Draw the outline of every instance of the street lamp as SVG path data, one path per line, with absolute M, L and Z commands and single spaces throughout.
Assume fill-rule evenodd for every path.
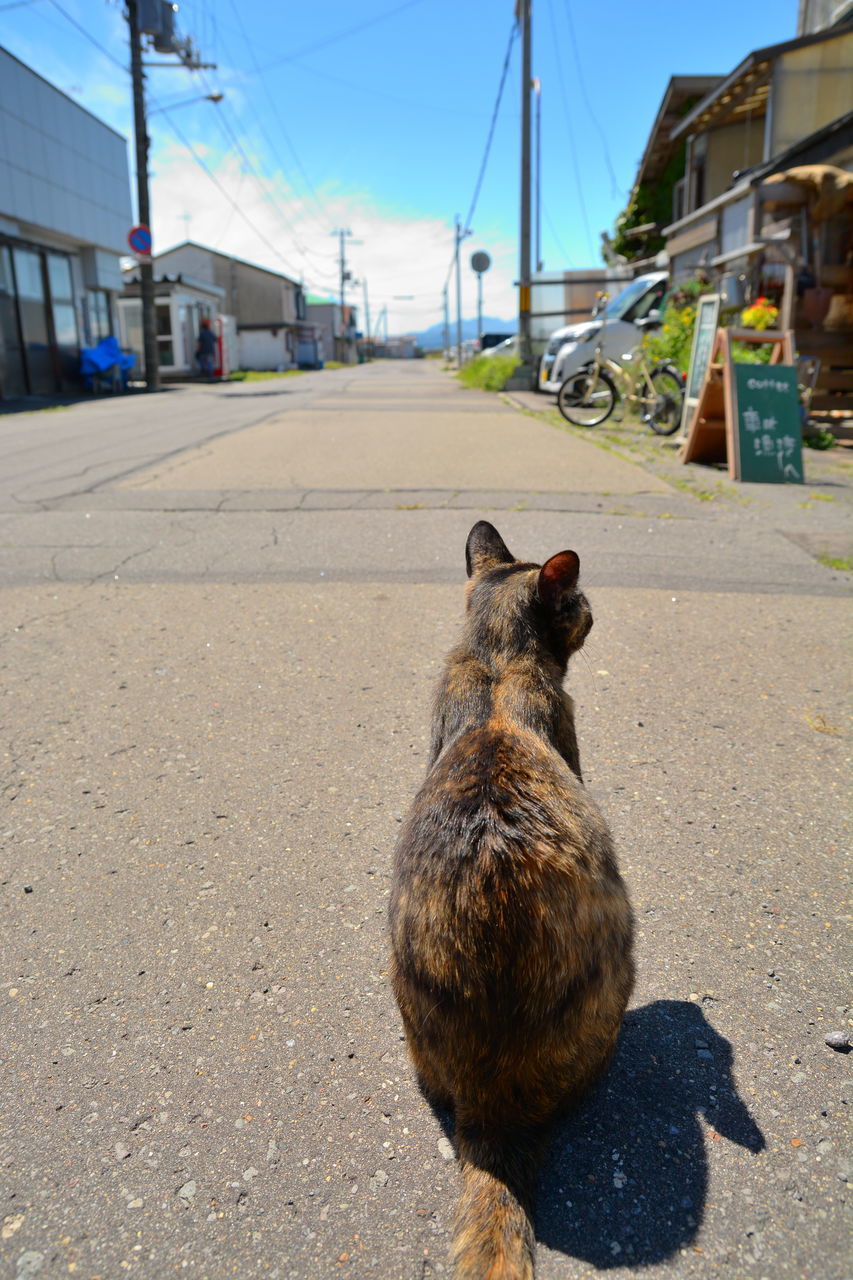
M 221 92 L 216 92 L 197 97 L 186 99 L 174 104 L 169 104 L 160 106 L 148 111 L 147 116 L 162 113 L 167 113 L 179 108 L 205 101 L 209 101 L 217 104 L 222 101 L 225 95 Z

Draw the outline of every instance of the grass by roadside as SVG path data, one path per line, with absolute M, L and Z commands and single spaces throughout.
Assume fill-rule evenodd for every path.
M 251 382 L 299 376 L 310 371 L 302 369 L 290 369 L 282 371 L 263 371 L 241 370 L 233 371 L 225 381 Z M 349 367 L 339 361 L 328 361 L 324 363 L 323 370 L 331 370 Z
M 503 390 L 519 363 L 516 356 L 482 356 L 477 357 L 463 365 L 457 374 L 458 379 L 467 387 L 497 392 Z

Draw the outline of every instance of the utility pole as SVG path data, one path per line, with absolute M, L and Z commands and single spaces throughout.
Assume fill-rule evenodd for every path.
M 348 228 L 339 228 L 331 233 L 339 238 L 339 303 L 341 312 L 342 342 L 346 344 L 345 295 L 346 283 L 352 279 L 352 274 L 346 267 L 346 241 L 348 237 L 354 245 L 364 243 L 357 240 L 352 240 L 352 231 Z
M 540 273 L 544 267 L 541 255 L 541 82 L 537 76 L 533 80 L 533 89 L 535 97 L 535 248 L 534 258 L 536 274 Z
M 138 223 L 150 233 L 151 223 L 148 165 L 149 140 L 147 131 L 142 54 L 142 35 L 152 38 L 155 51 L 165 54 L 178 54 L 180 63 L 149 63 L 145 65 L 163 67 L 181 66 L 188 70 L 216 69 L 216 65 L 201 63 L 190 39 L 179 40 L 174 25 L 177 6 L 166 0 L 146 5 L 144 18 L 140 11 L 140 0 L 127 0 L 137 179 Z M 146 386 L 149 391 L 159 391 L 160 377 L 155 322 L 154 269 L 152 251 L 150 246 L 148 253 L 140 257 L 140 294 Z M 209 99 L 219 101 L 222 95 L 210 94 Z
M 463 231 L 461 225 L 461 219 L 457 213 L 455 220 L 455 262 L 456 284 L 456 333 L 457 367 L 461 369 L 462 361 L 462 324 L 461 291 L 460 247 L 462 240 L 472 233 L 470 229 Z
M 521 362 L 509 384 L 516 389 L 530 388 L 533 380 L 533 362 L 530 333 L 531 255 L 531 74 L 531 0 L 517 0 L 516 11 L 520 21 L 522 42 L 521 95 L 522 117 L 521 129 L 520 220 L 519 299 L 518 330 Z
M 141 35 L 139 25 L 138 0 L 128 0 L 128 13 L 133 101 L 137 183 L 138 222 L 143 226 L 150 228 L 150 212 L 148 166 L 149 142 L 146 125 L 142 60 Z M 153 259 L 150 255 L 140 261 L 140 292 L 146 386 L 149 391 L 159 391 L 160 379 L 155 324 Z
M 370 359 L 373 353 L 370 338 L 370 315 L 368 301 L 368 290 L 366 278 L 363 282 L 363 294 L 365 317 L 365 339 L 366 353 Z
M 450 349 L 449 299 L 448 294 L 448 287 L 446 283 L 443 288 L 442 298 L 443 300 L 443 351 L 445 359 L 449 359 Z

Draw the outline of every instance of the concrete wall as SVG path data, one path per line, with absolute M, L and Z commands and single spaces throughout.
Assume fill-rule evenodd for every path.
M 238 331 L 238 347 L 239 365 L 240 369 L 259 370 L 274 370 L 291 367 L 295 361 L 288 345 L 289 332 L 284 329 L 279 329 L 275 332 L 271 329 L 249 330 L 243 329 Z
M 44 227 L 78 244 L 94 245 L 118 255 L 127 252 L 126 236 L 132 224 L 132 217 L 126 140 L 4 50 L 0 49 L 0 214 L 21 223 L 21 234 Z

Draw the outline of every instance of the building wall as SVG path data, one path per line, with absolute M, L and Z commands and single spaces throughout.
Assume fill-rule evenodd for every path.
M 340 321 L 339 308 L 336 303 L 309 303 L 306 308 L 308 321 L 317 331 L 321 346 L 320 360 L 327 361 L 336 359 L 336 350 L 335 337 Z
M 293 365 L 294 358 L 289 345 L 290 333 L 282 328 L 277 330 L 269 329 L 242 329 L 238 331 L 239 368 L 251 370 L 272 370 L 287 369 Z
M 709 130 L 706 135 L 704 203 L 727 191 L 732 184 L 732 175 L 737 170 L 743 170 L 761 162 L 763 158 L 765 120 L 763 116 Z
M 774 67 L 772 91 L 771 147 L 769 159 L 801 139 L 849 111 L 853 97 L 853 30 L 830 40 L 790 51 L 779 58 Z
M 155 256 L 155 269 L 158 274 L 169 275 L 185 275 L 204 282 L 221 285 L 215 278 L 214 264 L 215 258 L 211 251 L 192 244 L 185 244 Z
M 0 213 L 32 227 L 48 228 L 78 242 L 110 250 L 114 254 L 127 253 L 126 236 L 132 224 L 126 140 L 0 48 Z
M 122 284 L 118 255 L 127 252 L 126 236 L 132 222 L 126 140 L 4 50 L 0 48 L 0 398 L 29 394 L 46 395 L 79 389 L 79 349 L 117 331 L 116 300 Z
M 236 317 L 237 324 L 295 324 L 297 320 L 296 294 L 299 286 L 287 278 L 198 245 L 185 244 L 157 255 L 155 263 L 158 272 L 189 275 L 197 280 L 210 282 L 224 290 L 223 310 Z
M 295 285 L 281 277 L 270 274 L 245 263 L 234 261 L 229 264 L 231 281 L 232 303 L 239 324 L 277 322 L 291 324 L 296 322 Z M 221 284 L 227 288 L 224 280 L 216 280 Z

